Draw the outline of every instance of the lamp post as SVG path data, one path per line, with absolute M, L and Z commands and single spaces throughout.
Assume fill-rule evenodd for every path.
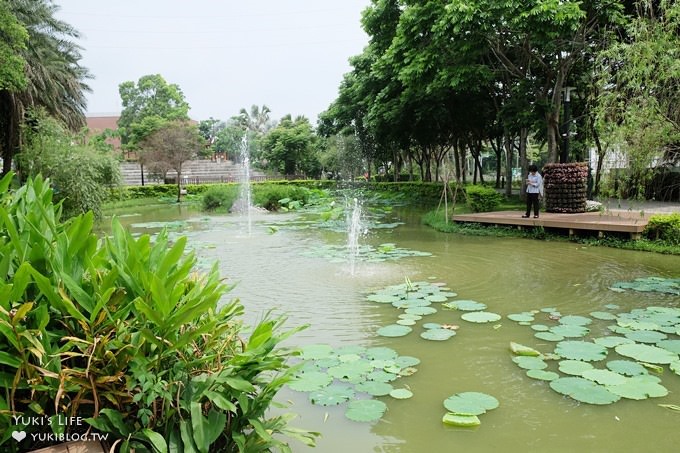
M 560 157 L 560 163 L 568 163 L 569 151 L 570 127 L 571 118 L 570 120 L 570 95 L 571 91 L 575 90 L 575 87 L 564 87 L 564 118 L 562 138 L 562 147 Z

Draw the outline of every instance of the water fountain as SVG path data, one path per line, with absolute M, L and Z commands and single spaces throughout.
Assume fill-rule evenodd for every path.
M 248 136 L 247 131 L 245 131 L 242 139 L 240 151 L 242 170 L 240 185 L 240 200 L 239 207 L 242 216 L 245 216 L 247 223 L 247 232 L 248 236 L 251 236 L 252 230 L 252 221 L 251 217 L 252 205 L 252 195 L 250 183 L 250 155 L 248 143 Z
M 355 274 L 356 263 L 359 257 L 360 248 L 359 239 L 363 232 L 361 204 L 357 198 L 353 198 L 353 204 L 350 211 L 349 206 L 348 207 L 346 216 L 347 222 L 348 235 L 347 244 L 348 256 L 350 268 L 350 273 L 353 277 Z

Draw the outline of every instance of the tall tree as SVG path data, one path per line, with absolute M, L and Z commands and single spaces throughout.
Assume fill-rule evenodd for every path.
M 293 120 L 289 114 L 281 119 L 280 123 L 265 136 L 263 144 L 265 158 L 269 161 L 269 165 L 274 169 L 288 176 L 303 173 L 308 176 L 318 176 L 321 170 L 321 166 L 317 156 L 315 147 L 316 137 L 308 119 L 304 117 L 299 117 Z
M 21 125 L 28 110 L 34 107 L 42 107 L 49 114 L 75 132 L 84 126 L 85 120 L 84 112 L 86 104 L 85 94 L 89 89 L 85 82 L 90 76 L 87 70 L 80 65 L 81 55 L 79 46 L 71 40 L 79 38 L 79 33 L 70 25 L 54 17 L 58 7 L 49 0 L 13 0 L 0 3 L 0 13 L 3 23 L 2 35 L 5 45 L 11 45 L 17 52 L 14 60 L 10 59 L 8 68 L 2 64 L 4 70 L 10 70 L 23 60 L 25 82 L 17 79 L 13 83 L 0 86 L 0 149 L 3 159 L 3 174 L 10 170 L 14 154 L 21 150 Z M 16 28 L 17 22 L 24 28 L 28 36 L 27 45 L 23 49 L 21 34 Z
M 123 107 L 118 123 L 121 134 L 122 145 L 126 149 L 134 150 L 146 137 L 163 126 L 168 122 L 189 120 L 188 114 L 189 106 L 179 86 L 175 84 L 170 84 L 159 74 L 141 76 L 136 84 L 129 80 L 118 85 Z
M 184 163 L 194 158 L 200 150 L 203 142 L 197 127 L 186 121 L 173 121 L 166 123 L 145 137 L 140 144 L 141 152 L 148 165 L 161 167 L 165 169 L 175 170 L 177 174 L 177 202 L 181 202 L 181 189 L 182 167 Z

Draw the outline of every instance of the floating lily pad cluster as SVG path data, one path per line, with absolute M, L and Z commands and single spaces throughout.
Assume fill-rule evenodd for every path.
M 367 296 L 367 300 L 378 303 L 388 304 L 402 311 L 395 323 L 382 327 L 376 331 L 378 335 L 388 337 L 399 337 L 407 335 L 414 330 L 413 326 L 424 317 L 437 312 L 436 304 L 446 304 L 449 298 L 457 297 L 457 293 L 453 292 L 442 283 L 420 282 L 411 282 L 407 280 L 404 284 L 389 286 Z M 425 323 L 422 327 L 421 338 L 434 341 L 443 341 L 455 336 L 458 326 L 451 324 Z
M 499 407 L 499 402 L 494 396 L 479 392 L 461 392 L 453 395 L 444 400 L 444 406 L 448 411 L 442 418 L 443 423 L 454 426 L 469 427 L 477 426 L 481 424 L 478 416 Z
M 557 392 L 580 402 L 598 405 L 614 403 L 622 398 L 636 400 L 667 396 L 668 390 L 662 385 L 660 376 L 666 366 L 674 373 L 680 375 L 680 308 L 651 306 L 643 309 L 635 309 L 625 313 L 615 313 L 608 311 L 596 311 L 587 316 L 573 315 L 563 316 L 552 308 L 507 316 L 518 323 L 531 325 L 535 338 L 555 344 L 552 353 L 543 353 L 534 348 L 513 343 L 510 348 L 514 355 L 513 360 L 531 378 L 550 382 L 550 387 Z M 610 331 L 607 335 L 586 339 L 592 328 L 595 332 Z M 615 310 L 618 306 L 610 305 L 604 308 Z M 535 323 L 537 316 L 547 318 Z M 605 326 L 598 325 L 606 322 L 613 323 Z
M 396 260 L 408 257 L 419 257 L 432 256 L 432 253 L 411 250 L 400 248 L 391 243 L 386 243 L 375 247 L 368 245 L 361 245 L 358 250 L 357 261 L 373 263 Z M 327 244 L 312 248 L 303 252 L 303 256 L 324 258 L 332 262 L 342 263 L 349 261 L 349 256 L 347 246 L 343 244 L 335 245 Z
M 672 279 L 652 276 L 652 277 L 639 278 L 628 282 L 618 282 L 613 284 L 610 289 L 621 292 L 627 290 L 632 290 L 642 292 L 656 292 L 676 295 L 680 295 L 680 279 Z
M 414 374 L 418 370 L 414 367 L 420 363 L 419 359 L 409 356 L 399 356 L 397 352 L 390 348 L 382 347 L 367 348 L 360 346 L 349 346 L 334 348 L 326 344 L 303 346 L 301 356 L 303 361 L 295 378 L 288 385 L 292 390 L 309 393 L 309 399 L 312 404 L 324 406 L 332 406 L 347 403 L 346 417 L 354 421 L 368 422 L 380 419 L 388 408 L 383 401 L 372 399 L 377 396 L 390 396 L 396 399 L 407 399 L 413 395 L 407 386 L 396 387 L 393 383 L 400 378 Z
M 487 307 L 486 304 L 472 300 L 456 300 L 442 305 L 448 309 L 458 310 L 467 312 L 461 315 L 461 319 L 474 323 L 486 323 L 495 322 L 501 319 L 500 315 L 495 313 L 484 311 Z

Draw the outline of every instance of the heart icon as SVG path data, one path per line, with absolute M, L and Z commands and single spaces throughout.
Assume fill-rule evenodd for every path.
M 15 431 L 12 433 L 12 437 L 18 442 L 21 442 L 27 435 L 25 431 Z

